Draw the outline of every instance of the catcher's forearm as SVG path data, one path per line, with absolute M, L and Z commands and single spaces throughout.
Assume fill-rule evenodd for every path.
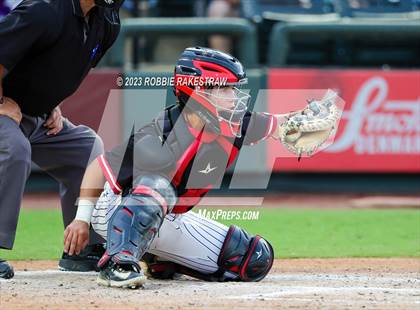
M 76 215 L 75 220 L 80 220 L 85 222 L 90 223 L 91 216 L 97 199 L 101 194 L 105 183 L 105 179 L 103 175 L 102 171 L 97 160 L 94 160 L 88 167 L 84 175 L 81 187 L 80 194 L 80 198 L 78 202 L 78 207 Z
M 105 183 L 105 179 L 99 164 L 97 160 L 93 160 L 87 168 L 85 172 L 81 186 L 80 193 L 80 198 L 83 199 L 95 198 L 99 197 L 102 191 L 103 191 L 103 187 Z

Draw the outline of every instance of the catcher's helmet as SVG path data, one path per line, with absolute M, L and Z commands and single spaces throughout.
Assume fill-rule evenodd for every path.
M 174 91 L 180 105 L 184 106 L 193 111 L 202 118 L 208 128 L 217 134 L 221 134 L 226 136 L 241 137 L 242 120 L 248 108 L 249 95 L 238 88 L 247 83 L 246 75 L 242 64 L 234 57 L 228 54 L 207 48 L 197 47 L 191 47 L 184 50 L 176 64 L 174 75 Z M 224 96 L 219 94 L 224 87 L 231 87 L 231 96 Z M 228 100 L 230 103 L 230 107 L 222 106 L 219 102 Z

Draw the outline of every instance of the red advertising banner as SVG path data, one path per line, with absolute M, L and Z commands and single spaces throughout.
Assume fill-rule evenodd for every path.
M 400 70 L 396 71 L 364 70 L 270 69 L 268 73 L 268 87 L 270 91 L 268 97 L 268 111 L 272 113 L 283 113 L 291 110 L 287 106 L 296 108 L 296 102 L 292 103 L 279 102 L 275 95 L 270 95 L 272 90 L 329 89 L 334 89 L 345 102 L 345 108 L 342 116 L 334 143 L 321 152 L 310 158 L 304 158 L 299 162 L 293 157 L 284 158 L 278 155 L 280 148 L 278 141 L 270 139 L 268 143 L 267 162 L 269 166 L 274 165 L 274 171 L 297 171 L 342 172 L 393 172 L 416 173 L 420 172 L 420 71 Z

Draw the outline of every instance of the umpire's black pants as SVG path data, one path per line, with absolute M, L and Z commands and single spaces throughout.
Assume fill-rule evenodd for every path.
M 54 136 L 46 136 L 48 129 L 43 127 L 46 117 L 34 117 L 24 116 L 20 126 L 10 118 L 0 115 L 0 248 L 12 249 L 14 242 L 21 202 L 25 184 L 30 172 L 31 160 L 36 163 L 39 167 L 59 182 L 61 202 L 64 225 L 67 226 L 74 218 L 77 210 L 76 201 L 79 195 L 81 181 L 88 163 L 103 152 L 103 144 L 99 137 L 89 128 L 85 126 L 75 126 L 70 121 L 64 120 L 63 130 Z M 90 243 L 97 243 L 103 240 L 92 230 Z

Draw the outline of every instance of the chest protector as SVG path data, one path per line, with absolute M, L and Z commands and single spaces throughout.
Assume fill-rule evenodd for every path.
M 175 213 L 182 213 L 186 212 L 199 202 L 202 197 L 212 188 L 217 188 L 220 186 L 227 167 L 233 163 L 237 156 L 240 145 L 239 141 L 206 131 L 204 127 L 201 131 L 191 128 L 185 120 L 180 106 L 176 105 L 166 109 L 155 120 L 155 126 L 159 134 L 162 138 L 162 142 L 167 144 L 174 155 L 176 162 L 174 169 L 171 173 L 172 183 L 177 189 L 179 200 L 173 211 Z

